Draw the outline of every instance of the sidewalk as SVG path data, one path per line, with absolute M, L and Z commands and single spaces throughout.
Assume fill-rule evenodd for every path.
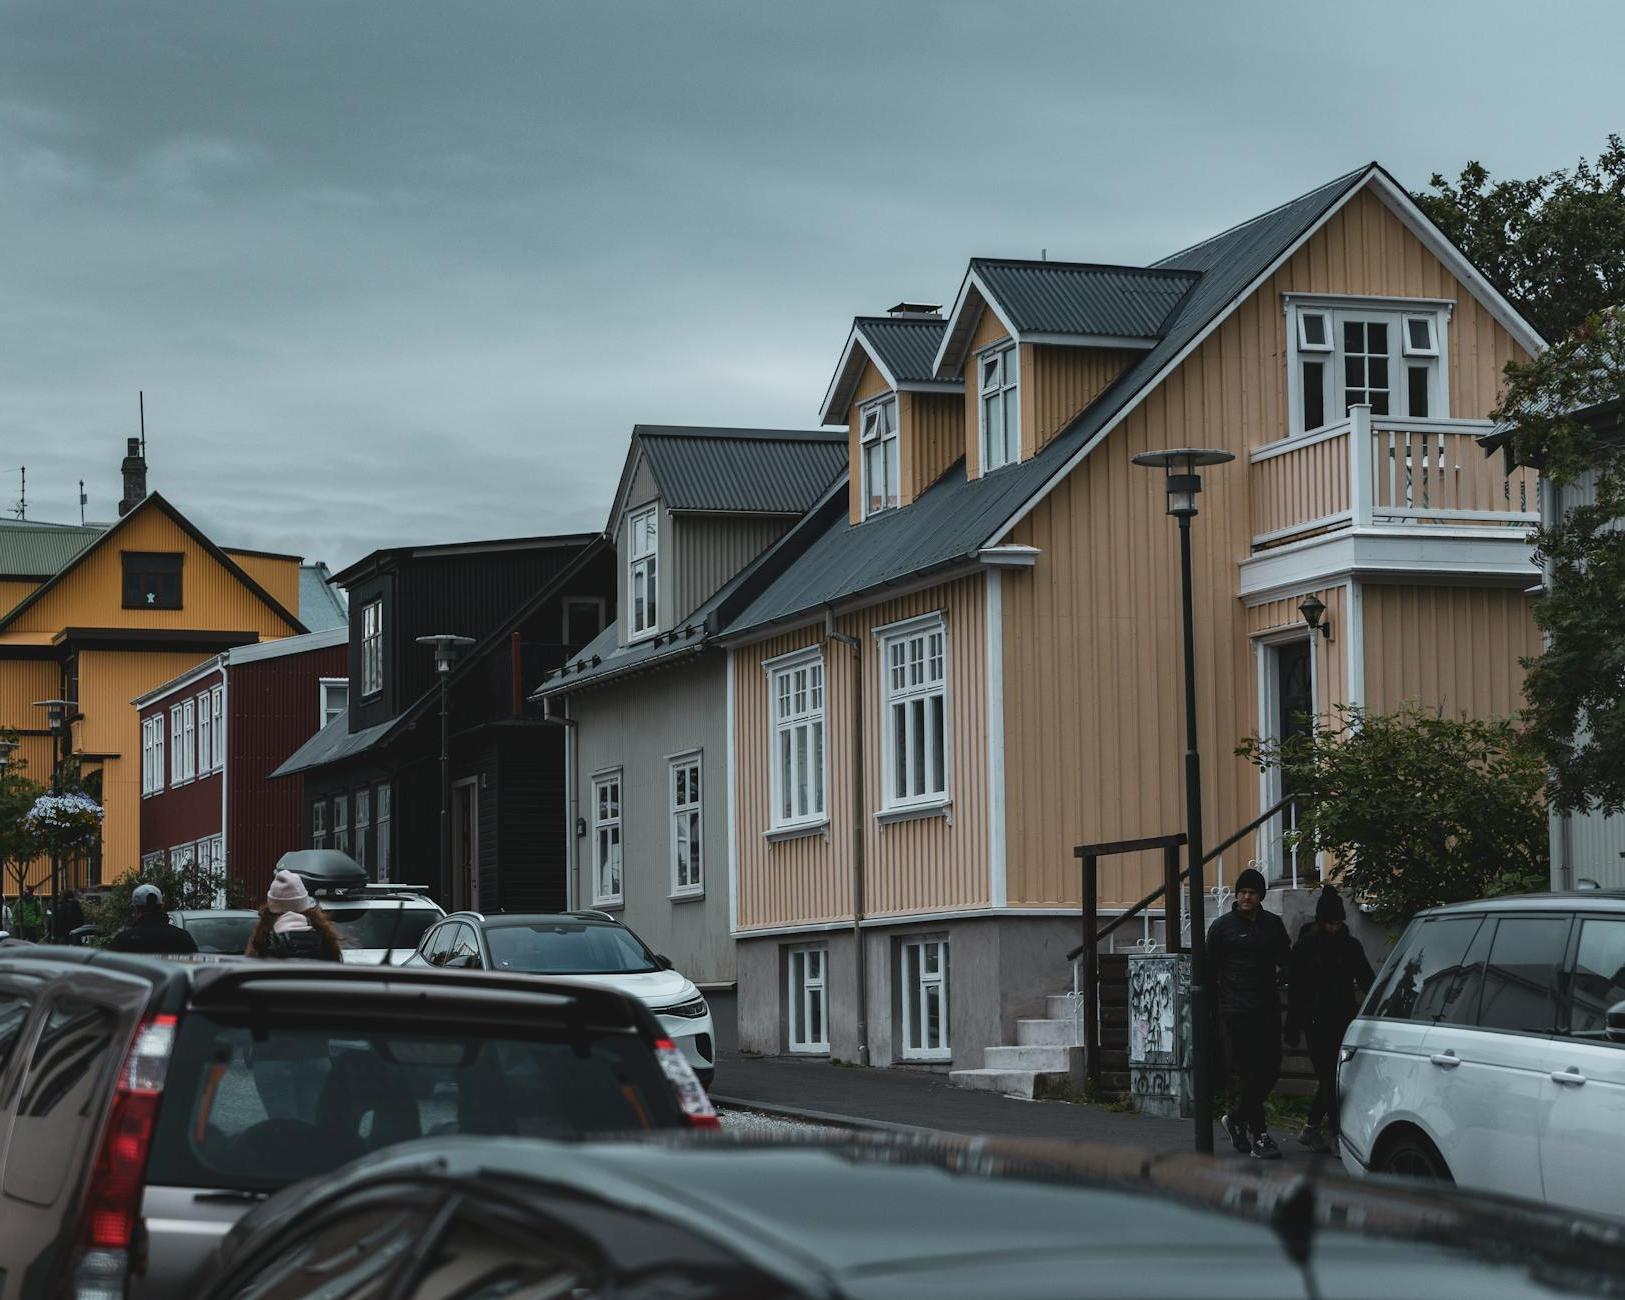
M 1194 1145 L 1190 1121 L 1169 1120 L 1056 1101 L 1029 1101 L 950 1086 L 945 1074 L 909 1069 L 864 1069 L 790 1057 L 755 1057 L 723 1052 L 719 1057 L 713 1097 L 720 1104 L 858 1127 L 953 1133 L 958 1135 L 1073 1140 L 1131 1146 L 1158 1152 L 1192 1151 Z M 1318 1160 L 1285 1132 L 1274 1133 L 1286 1163 L 1307 1168 Z M 1251 1161 L 1235 1152 L 1222 1131 L 1215 1127 L 1215 1154 L 1231 1160 Z

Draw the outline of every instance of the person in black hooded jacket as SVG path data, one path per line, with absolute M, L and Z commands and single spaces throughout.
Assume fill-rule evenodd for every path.
M 1333 886 L 1327 884 L 1317 901 L 1314 923 L 1305 927 L 1293 949 L 1289 969 L 1288 1013 L 1284 1040 L 1294 1047 L 1303 1036 L 1317 1079 L 1317 1091 L 1299 1141 L 1312 1150 L 1327 1155 L 1333 1150 L 1321 1126 L 1329 1121 L 1332 1136 L 1338 1132 L 1335 1099 L 1337 1057 L 1344 1033 L 1357 1012 L 1360 996 L 1371 988 L 1375 977 L 1361 945 L 1347 931 L 1345 905 Z
M 1291 941 L 1280 917 L 1261 906 L 1268 886 L 1261 872 L 1250 867 L 1237 877 L 1233 910 L 1216 920 L 1207 933 L 1207 951 L 1228 1066 L 1235 1082 L 1237 1101 L 1220 1119 L 1236 1150 L 1260 1159 L 1280 1159 L 1280 1151 L 1268 1133 L 1265 1103 L 1279 1076 L 1282 1051 L 1279 975 L 1290 958 Z
M 195 954 L 198 950 L 196 941 L 189 933 L 170 922 L 161 890 L 154 884 L 142 883 L 133 890 L 131 900 L 134 912 L 132 923 L 116 932 L 109 944 L 110 949 L 115 951 L 158 954 Z

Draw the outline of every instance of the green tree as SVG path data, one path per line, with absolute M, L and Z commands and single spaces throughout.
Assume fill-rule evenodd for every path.
M 1543 887 L 1549 872 L 1547 822 L 1541 796 L 1545 773 L 1540 758 L 1524 745 L 1509 720 L 1454 720 L 1408 705 L 1388 715 L 1340 705 L 1335 722 L 1315 721 L 1307 732 L 1282 742 L 1250 737 L 1236 751 L 1264 769 L 1281 768 L 1287 786 L 1303 796 L 1297 831 L 1288 834 L 1289 843 L 1329 856 L 1338 880 L 1385 923 L 1400 923 L 1427 906 Z
M 1625 300 L 1625 145 L 1618 134 L 1611 134 L 1595 162 L 1582 159 L 1571 169 L 1554 170 L 1528 179 L 1493 179 L 1479 161 L 1468 162 L 1453 183 L 1437 172 L 1430 178 L 1429 189 L 1412 195 L 1424 211 L 1548 341 L 1567 337 L 1590 315 Z
M 32 867 L 45 850 L 36 827 L 28 817 L 39 797 L 45 793 L 44 788 L 26 775 L 27 763 L 14 752 L 0 773 L 0 879 L 7 894 L 20 895 Z M 15 732 L 0 733 L 0 739 L 16 744 Z
M 1512 428 L 1518 459 L 1538 465 L 1550 482 L 1561 487 L 1585 478 L 1592 488 L 1536 533 L 1536 551 L 1546 570 L 1545 595 L 1535 610 L 1546 643 L 1541 655 L 1525 660 L 1528 738 L 1549 768 L 1549 800 L 1559 810 L 1625 811 L 1625 533 L 1618 522 L 1625 517 L 1625 390 L 1625 311 L 1592 314 L 1574 333 L 1526 365 L 1507 368 L 1508 388 L 1494 417 Z

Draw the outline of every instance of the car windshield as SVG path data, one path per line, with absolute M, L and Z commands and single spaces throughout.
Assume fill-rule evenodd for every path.
M 257 913 L 246 913 L 239 915 L 190 914 L 185 919 L 184 929 L 197 943 L 199 952 L 207 954 L 244 954 L 259 917 Z
M 426 930 L 442 915 L 432 908 L 413 904 L 385 901 L 366 907 L 323 904 L 323 910 L 338 932 L 344 947 L 352 949 L 410 949 L 416 947 Z
M 357 1030 L 353 1025 L 324 1028 L 313 1015 L 253 1024 L 244 1014 L 191 1012 L 184 1017 L 167 1077 L 148 1178 L 153 1185 L 272 1189 L 327 1171 L 376 1149 L 424 1136 L 469 1135 L 568 1138 L 683 1126 L 682 1117 L 649 1047 L 633 1034 L 589 1034 L 578 1040 L 548 1029 L 399 1025 Z
M 492 926 L 485 933 L 495 968 L 527 973 L 565 975 L 570 974 L 648 973 L 660 969 L 652 953 L 630 932 L 619 926 L 603 922 L 559 920 Z

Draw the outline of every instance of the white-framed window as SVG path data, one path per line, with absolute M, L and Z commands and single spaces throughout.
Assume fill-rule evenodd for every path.
M 225 856 L 223 835 L 216 835 L 197 842 L 198 866 L 212 878 L 219 882 L 214 894 L 214 906 L 220 908 L 225 907 Z
M 320 678 L 319 683 L 319 712 L 320 726 L 324 728 L 336 719 L 346 713 L 348 708 L 349 683 L 347 678 Z
M 947 680 L 947 629 L 940 614 L 877 630 L 881 677 L 883 810 L 942 803 L 948 796 Z
M 375 789 L 376 831 L 376 871 L 378 882 L 390 881 L 391 856 L 391 787 L 387 784 L 379 784 Z
M 182 703 L 183 727 L 182 741 L 183 749 L 184 771 L 183 779 L 188 780 L 194 779 L 197 773 L 196 727 L 197 723 L 195 701 L 188 699 Z
M 142 720 L 142 796 L 152 795 L 165 790 L 165 717 L 161 713 Z
M 1288 310 L 1290 433 L 1309 432 L 1342 419 L 1353 404 L 1369 403 L 1373 414 L 1438 419 L 1449 411 L 1444 341 L 1449 304 L 1420 304 L 1412 310 L 1392 300 L 1319 302 L 1293 301 Z
M 630 516 L 628 527 L 628 617 L 631 639 L 655 632 L 658 623 L 658 510 L 652 506 Z
M 901 1056 L 905 1059 L 941 1060 L 951 1056 L 949 1034 L 949 942 L 944 936 L 904 940 L 900 945 Z
M 178 704 L 170 707 L 170 786 L 180 785 L 185 779 L 185 759 L 183 747 L 183 708 Z
M 1018 461 L 1020 457 L 1018 347 L 1012 342 L 982 352 L 978 357 L 978 371 L 980 402 L 980 442 L 983 473 Z
M 900 463 L 896 397 L 889 394 L 863 407 L 860 413 L 860 440 L 862 449 L 863 515 L 867 517 L 899 505 Z
M 355 851 L 353 856 L 363 868 L 370 868 L 368 853 L 369 845 L 369 832 L 371 825 L 371 788 L 363 788 L 354 794 L 355 812 L 354 826 L 355 830 Z
M 669 767 L 669 790 L 671 801 L 671 853 L 672 891 L 674 895 L 697 894 L 703 890 L 703 822 L 701 805 L 702 785 L 702 763 L 700 753 L 691 753 L 671 760 Z
M 341 852 L 349 853 L 349 813 L 347 796 L 341 795 L 332 799 L 332 847 Z
M 361 612 L 362 625 L 361 640 L 361 693 L 364 698 L 381 692 L 383 687 L 384 635 L 381 599 L 375 599 L 364 606 Z
M 172 872 L 189 875 L 193 872 L 197 864 L 197 856 L 198 845 L 193 843 L 171 847 L 168 856 L 168 865 Z
M 225 688 L 222 684 L 212 687 L 210 705 L 213 721 L 212 735 L 213 739 L 213 765 L 216 770 L 223 770 L 226 760 L 226 729 L 224 709 L 225 705 Z
M 788 1051 L 795 1053 L 829 1053 L 827 1005 L 827 945 L 791 948 L 787 953 L 786 982 L 786 1038 Z
M 166 851 L 158 850 L 143 854 L 140 860 L 143 872 L 153 868 L 161 868 L 166 864 Z
M 622 856 L 622 775 L 619 770 L 593 777 L 594 898 L 597 903 L 619 903 L 623 897 Z
M 212 729 L 213 715 L 210 691 L 205 691 L 197 697 L 197 735 L 198 751 L 197 768 L 200 773 L 210 773 L 215 767 L 214 755 L 215 751 L 212 741 Z
M 311 847 L 317 849 L 327 848 L 327 804 L 325 799 L 314 802 L 310 807 L 311 829 Z
M 819 824 L 826 819 L 825 721 L 825 683 L 822 651 L 815 650 L 767 663 L 773 753 L 771 784 L 773 829 Z

